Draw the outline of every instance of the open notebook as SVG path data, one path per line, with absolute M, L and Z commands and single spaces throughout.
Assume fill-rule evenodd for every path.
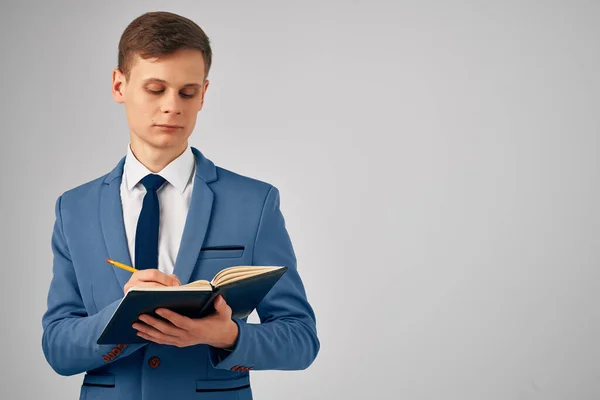
M 220 287 L 239 281 L 248 279 L 257 276 L 283 269 L 285 267 L 253 266 L 235 266 L 221 270 L 210 282 L 206 280 L 197 280 L 184 285 L 178 286 L 144 287 L 133 287 L 129 290 L 150 291 L 170 291 L 193 290 L 205 290 L 212 291 Z
M 158 308 L 166 308 L 191 318 L 201 318 L 214 312 L 214 300 L 220 293 L 232 310 L 232 317 L 245 318 L 253 311 L 286 271 L 288 267 L 278 266 L 236 266 L 227 268 L 217 273 L 211 281 L 199 280 L 180 286 L 140 287 L 133 287 L 127 292 L 103 330 L 97 341 L 98 344 L 120 344 L 143 343 L 148 341 L 136 335 L 137 331 L 132 326 L 140 314 L 148 314 L 161 319 L 154 311 Z

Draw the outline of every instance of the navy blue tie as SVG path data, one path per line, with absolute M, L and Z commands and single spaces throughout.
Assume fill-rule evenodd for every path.
M 143 204 L 137 224 L 135 243 L 135 263 L 134 265 L 136 269 L 145 269 L 158 268 L 158 240 L 160 212 L 159 202 L 157 192 L 158 188 L 165 182 L 165 179 L 159 175 L 153 174 L 147 174 L 141 181 L 147 191 L 143 200 Z

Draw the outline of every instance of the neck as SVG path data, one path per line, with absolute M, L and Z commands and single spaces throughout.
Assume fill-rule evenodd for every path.
M 134 134 L 131 138 L 130 144 L 132 152 L 138 161 L 142 164 L 149 170 L 154 173 L 158 173 L 179 156 L 186 150 L 188 144 L 187 141 L 180 146 L 164 148 L 159 148 L 149 145 L 151 144 L 134 139 Z

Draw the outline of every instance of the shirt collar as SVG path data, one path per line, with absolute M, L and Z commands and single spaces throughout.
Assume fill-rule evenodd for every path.
M 163 177 L 181 193 L 184 191 L 195 168 L 195 158 L 188 143 L 188 145 L 184 152 L 178 157 L 172 161 L 160 171 L 157 174 Z M 130 144 L 128 144 L 127 155 L 125 160 L 124 171 L 127 187 L 129 191 L 136 185 L 147 175 L 152 173 L 136 158 L 131 150 Z

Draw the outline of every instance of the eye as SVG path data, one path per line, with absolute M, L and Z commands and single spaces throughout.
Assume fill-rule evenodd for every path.
M 180 92 L 180 95 L 185 98 L 192 98 L 194 97 L 196 93 L 195 92 L 189 93 Z
M 196 95 L 196 91 L 192 91 L 191 93 L 181 92 L 179 92 L 180 96 L 187 99 L 192 98 Z M 145 89 L 150 93 L 156 95 L 158 95 L 164 92 L 164 89 L 161 89 L 153 90 L 149 88 Z

